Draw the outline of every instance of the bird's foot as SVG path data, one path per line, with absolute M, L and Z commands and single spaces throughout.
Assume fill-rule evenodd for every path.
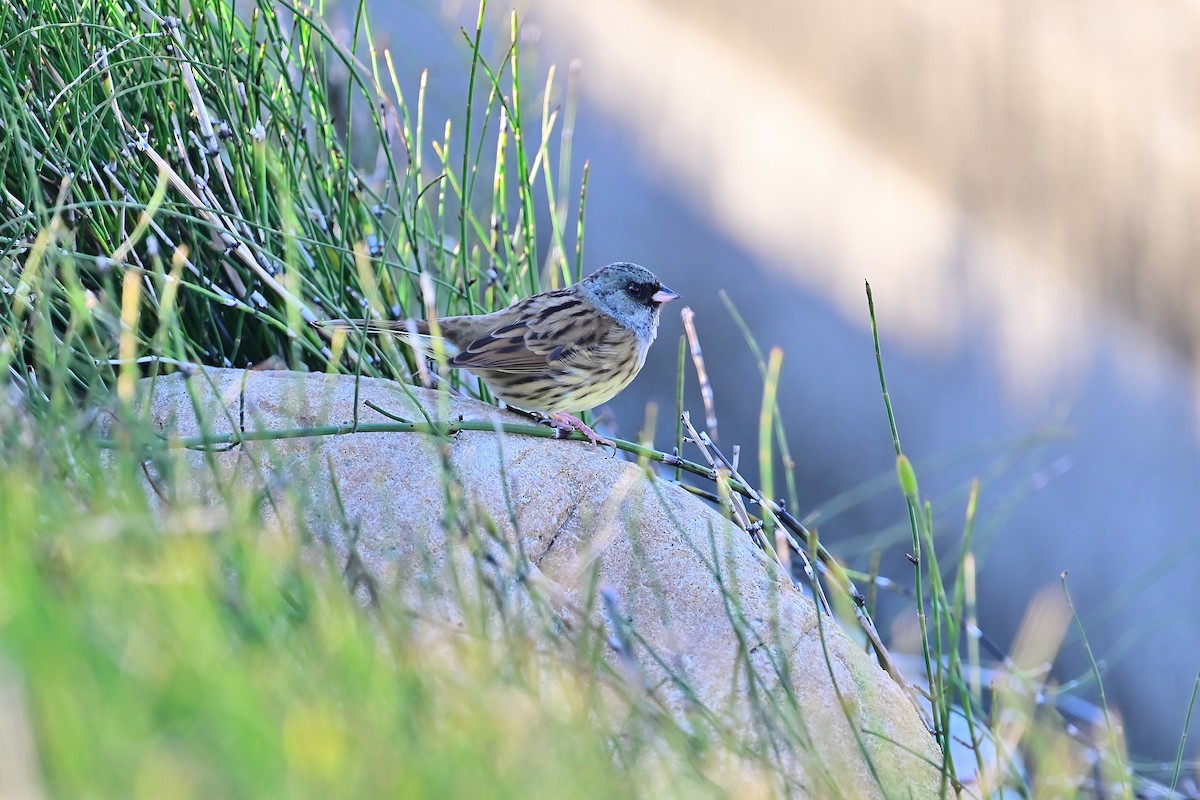
M 594 447 L 601 443 L 613 448 L 614 457 L 618 449 L 614 442 L 599 435 L 589 426 L 578 418 L 565 412 L 555 412 L 547 415 L 547 419 L 559 436 L 564 432 L 578 431 L 588 438 Z

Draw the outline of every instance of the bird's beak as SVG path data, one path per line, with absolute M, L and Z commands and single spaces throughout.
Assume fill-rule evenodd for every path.
M 651 298 L 652 301 L 659 304 L 665 303 L 680 298 L 679 294 L 671 290 L 667 286 L 660 285 L 659 289 Z

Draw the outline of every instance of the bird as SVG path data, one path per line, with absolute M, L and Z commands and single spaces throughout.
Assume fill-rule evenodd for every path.
M 500 310 L 485 314 L 440 317 L 436 322 L 451 367 L 467 370 L 484 382 L 506 405 L 543 414 L 559 434 L 579 430 L 595 447 L 598 442 L 613 445 L 575 415 L 605 403 L 622 391 L 639 373 L 657 333 L 662 305 L 680 297 L 645 267 L 629 262 L 616 262 L 603 267 L 570 287 L 536 294 Z M 432 340 L 429 320 L 370 320 L 326 320 L 316 324 L 330 330 L 392 333 L 411 340 L 413 333 L 426 347 Z

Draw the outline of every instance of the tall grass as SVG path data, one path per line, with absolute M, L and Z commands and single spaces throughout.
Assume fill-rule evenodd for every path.
M 571 203 L 558 195 L 569 176 L 554 176 L 550 147 L 555 136 L 561 164 L 570 164 L 570 133 L 556 128 L 562 87 L 549 83 L 540 104 L 525 99 L 515 33 L 506 59 L 493 68 L 478 53 L 485 18 L 481 7 L 463 131 L 449 123 L 435 140 L 423 128 L 423 95 L 406 103 L 389 55 L 360 44 L 372 35 L 364 10 L 358 7 L 351 42 L 337 42 L 319 20 L 320 10 L 263 3 L 238 15 L 228 3 L 81 4 L 46 2 L 0 8 L 7 61 L 0 68 L 2 151 L 7 214 L 0 224 L 0 251 L 8 338 L 0 366 L 47 398 L 113 385 L 120 366 L 137 360 L 148 371 L 169 371 L 179 362 L 244 366 L 275 358 L 294 368 L 326 368 L 331 355 L 323 339 L 305 323 L 346 312 L 397 315 L 424 311 L 417 276 L 431 274 L 441 313 L 486 311 L 537 289 L 544 267 L 566 276 Z M 411 379 L 412 365 L 393 348 L 368 344 L 344 360 L 365 374 Z M 122 315 L 136 312 L 140 323 L 124 355 L 119 345 Z M 540 217 L 549 218 L 550 256 L 539 260 Z M 515 195 L 519 212 L 508 216 Z
M 414 646 L 393 607 L 365 616 L 335 568 L 316 568 L 302 560 L 294 538 L 263 535 L 257 508 L 245 502 L 216 509 L 185 507 L 164 517 L 151 510 L 140 484 L 136 459 L 80 457 L 64 477 L 58 463 L 34 463 L 8 448 L 0 480 L 1 504 L 0 677 L 5 696 L 25 698 L 22 714 L 9 705 L 2 712 L 5 742 L 25 736 L 36 743 L 36 761 L 6 765 L 0 784 L 6 796 L 221 797 L 242 796 L 570 797 L 625 796 L 638 793 L 612 765 L 611 752 L 588 706 L 571 698 L 587 696 L 585 681 L 528 653 L 522 670 L 496 668 L 497 660 L 469 639 L 445 640 L 437 651 Z M 712 793 L 694 773 L 676 772 L 679 790 Z

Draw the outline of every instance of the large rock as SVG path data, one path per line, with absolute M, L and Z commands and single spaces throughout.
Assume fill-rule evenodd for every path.
M 883 797 L 862 754 L 864 747 L 891 796 L 919 797 L 936 795 L 939 753 L 904 692 L 827 618 L 823 645 L 813 605 L 741 531 L 704 502 L 642 469 L 583 442 L 500 434 L 490 431 L 462 431 L 443 441 L 422 433 L 357 433 L 248 442 L 214 455 L 182 450 L 198 485 L 210 484 L 209 458 L 214 459 L 222 480 L 270 491 L 279 502 L 263 505 L 269 514 L 294 508 L 317 539 L 330 542 L 342 560 L 353 550 L 380 591 L 398 593 L 422 623 L 459 626 L 476 617 L 464 612 L 464 597 L 504 605 L 505 619 L 529 612 L 531 595 L 549 599 L 565 620 L 599 622 L 631 651 L 611 658 L 689 725 L 696 724 L 698 704 L 741 727 L 775 712 L 805 745 L 784 755 L 789 770 L 816 796 Z M 177 375 L 141 385 L 154 423 L 177 438 L 244 431 L 280 431 L 353 421 L 356 381 L 349 376 L 213 369 L 185 379 Z M 423 420 L 422 413 L 397 383 L 362 378 L 357 389 L 359 423 L 389 422 L 368 401 L 401 418 Z M 413 395 L 434 417 L 526 421 L 480 403 L 415 389 Z M 626 621 L 636 636 L 612 628 L 612 614 Z M 751 702 L 747 669 L 758 675 Z

